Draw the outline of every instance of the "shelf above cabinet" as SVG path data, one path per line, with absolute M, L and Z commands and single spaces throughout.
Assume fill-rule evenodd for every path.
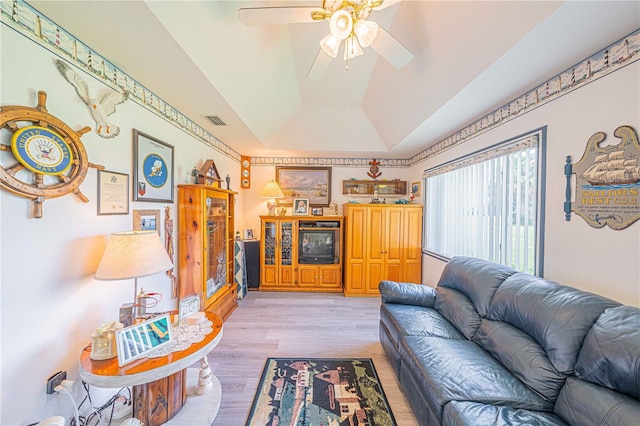
M 374 195 L 374 190 L 378 188 L 378 196 L 400 196 L 407 195 L 407 181 L 397 180 L 343 180 L 343 194 L 355 196 L 370 196 Z

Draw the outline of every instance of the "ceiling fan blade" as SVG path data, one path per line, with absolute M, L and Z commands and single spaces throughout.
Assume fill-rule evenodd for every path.
M 251 8 L 239 8 L 239 19 L 246 25 L 262 25 L 281 24 L 296 23 L 317 22 L 312 19 L 311 13 L 315 11 L 323 12 L 323 9 L 317 7 L 297 6 L 292 7 L 273 7 Z
M 320 48 L 312 66 L 307 75 L 307 79 L 314 80 L 320 80 L 324 76 L 330 65 L 333 58 L 327 54 Z
M 414 55 L 404 46 L 385 30 L 381 27 L 379 27 L 377 35 L 371 46 L 375 51 L 383 57 L 396 68 L 399 69 L 407 65 L 413 59 Z

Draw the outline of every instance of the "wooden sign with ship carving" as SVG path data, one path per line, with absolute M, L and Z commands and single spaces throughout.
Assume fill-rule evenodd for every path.
M 596 133 L 589 138 L 582 158 L 576 164 L 571 164 L 571 156 L 566 157 L 565 174 L 567 180 L 566 197 L 564 208 L 566 221 L 570 220 L 570 212 L 580 215 L 591 226 L 597 228 L 608 226 L 612 229 L 619 230 L 628 227 L 640 218 L 640 147 L 637 134 L 631 126 L 619 126 L 613 133 L 620 140 L 619 144 L 603 145 L 607 135 L 603 132 Z M 571 174 L 576 176 L 575 202 L 571 202 Z

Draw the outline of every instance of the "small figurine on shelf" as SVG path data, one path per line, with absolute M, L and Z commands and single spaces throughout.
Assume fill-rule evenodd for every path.
M 336 201 L 334 200 L 332 200 L 329 205 L 329 215 L 338 215 L 338 205 Z
M 409 202 L 413 203 L 413 202 L 415 198 L 415 196 L 413 192 L 410 192 L 409 195 Z
M 227 188 L 225 189 L 230 190 L 230 183 L 231 179 L 229 175 L 230 174 L 227 174 L 225 179 L 226 181 Z
M 372 201 L 371 199 L 370 203 L 373 204 L 381 204 L 382 202 L 379 198 L 378 186 L 376 185 L 374 188 Z

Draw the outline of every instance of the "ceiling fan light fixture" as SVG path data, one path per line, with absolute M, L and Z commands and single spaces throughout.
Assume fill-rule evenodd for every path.
M 340 40 L 344 40 L 351 34 L 353 27 L 353 22 L 351 16 L 346 10 L 340 10 L 332 14 L 330 21 L 330 31 L 332 35 Z
M 356 36 L 359 44 L 363 47 L 367 47 L 372 44 L 376 37 L 378 33 L 379 28 L 377 23 L 360 19 L 355 24 L 353 29 Z
M 353 58 L 358 56 L 363 55 L 363 51 L 356 37 L 351 36 L 346 39 L 345 43 L 344 58 L 345 62 Z
M 334 58 L 336 57 L 339 49 L 341 40 L 335 37 L 331 33 L 322 39 L 319 44 L 324 52 L 331 57 Z

